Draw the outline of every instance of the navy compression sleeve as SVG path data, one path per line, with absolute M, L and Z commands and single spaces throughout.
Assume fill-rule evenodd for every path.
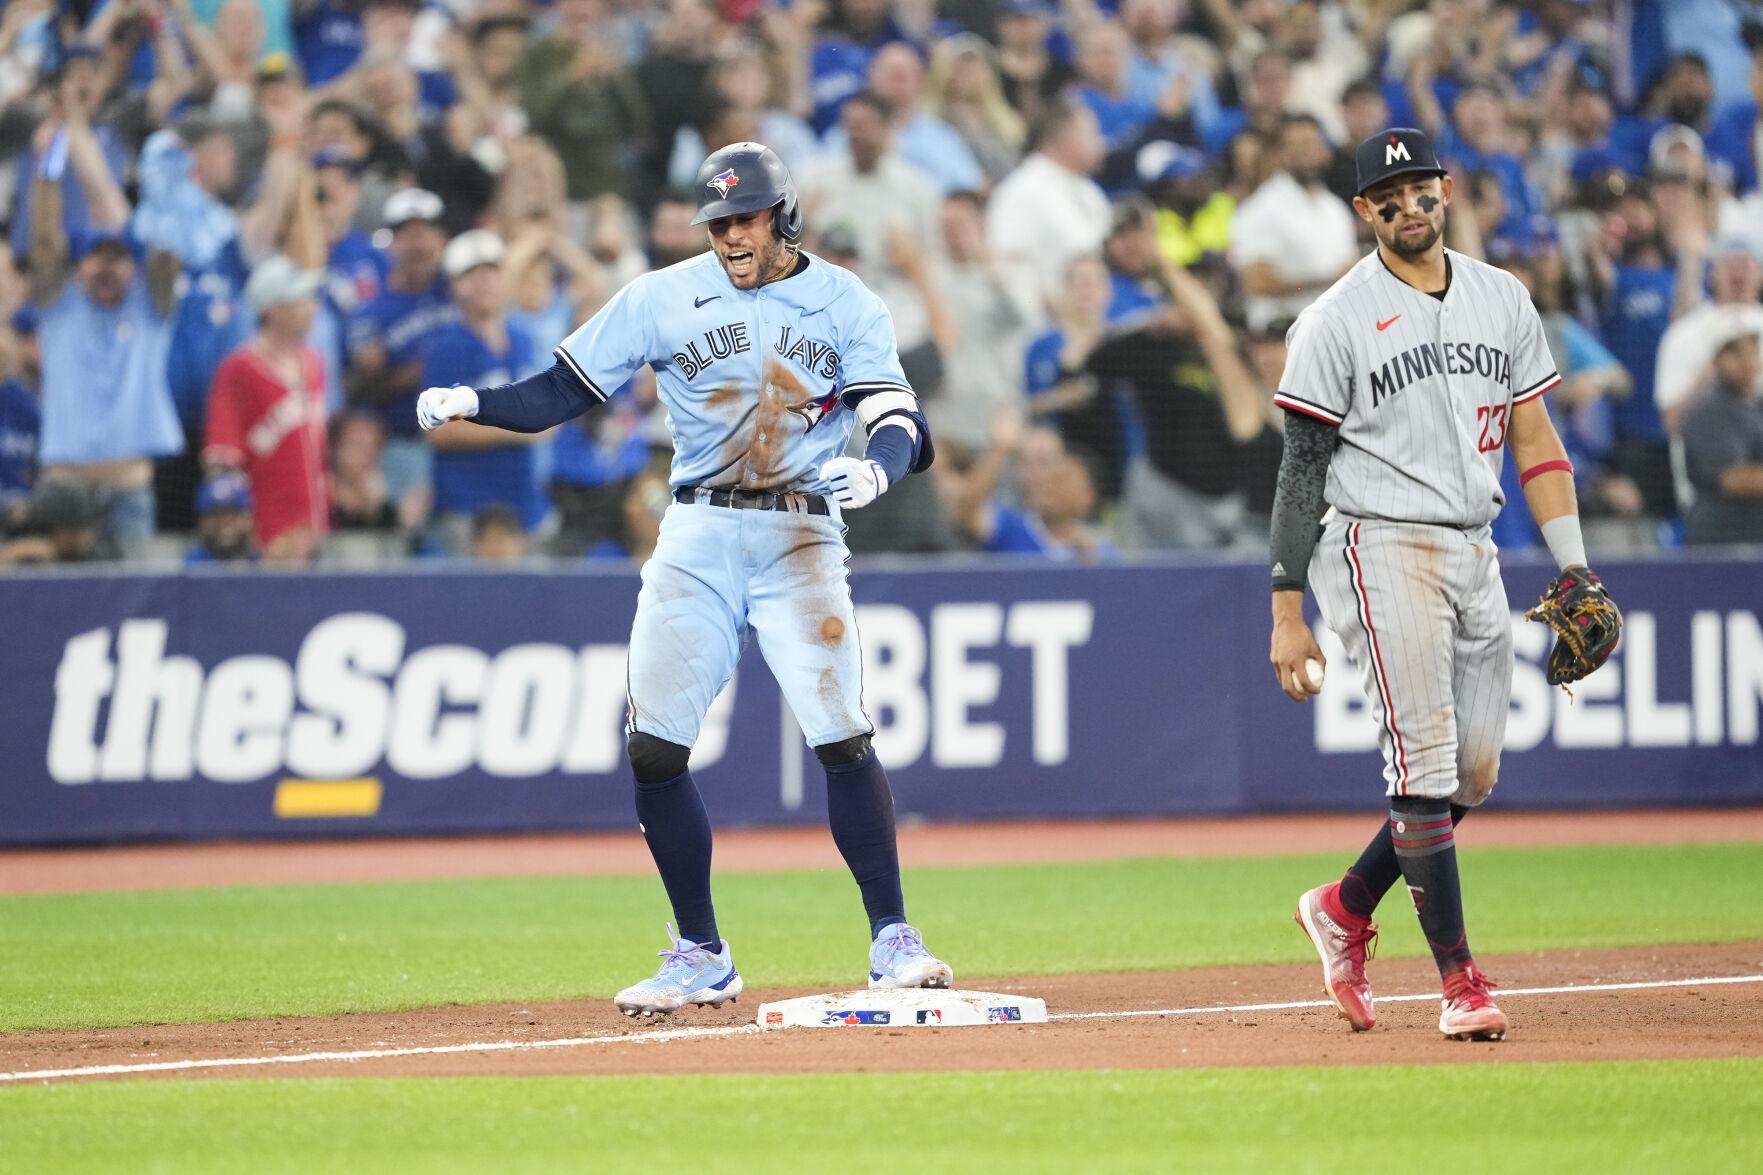
M 1319 536 L 1319 522 L 1327 507 L 1324 494 L 1329 463 L 1338 440 L 1337 428 L 1299 413 L 1287 411 L 1283 453 L 1278 474 L 1271 524 L 1272 590 L 1303 590 L 1314 548 Z
M 478 424 L 524 433 L 536 433 L 579 416 L 601 402 L 563 362 L 559 361 L 544 371 L 511 383 L 478 390 L 479 411 L 471 420 Z
M 912 468 L 915 446 L 913 437 L 906 428 L 882 423 L 870 437 L 865 454 L 866 458 L 877 462 L 885 471 L 890 485 L 897 484 Z

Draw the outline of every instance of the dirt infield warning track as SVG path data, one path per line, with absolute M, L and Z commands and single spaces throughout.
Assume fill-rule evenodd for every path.
M 0 1036 L 0 1086 L 27 1081 L 147 1077 L 481 1076 L 845 1072 L 1459 1063 L 1763 1056 L 1763 942 L 1489 957 L 1485 965 L 1510 991 L 1500 999 L 1514 1026 L 1500 1043 L 1447 1042 L 1437 1032 L 1436 976 L 1425 959 L 1373 963 L 1381 1022 L 1371 1033 L 1353 1035 L 1319 997 L 1316 967 L 1268 966 L 1157 973 L 970 981 L 978 989 L 1041 995 L 1057 1020 L 1047 1025 L 974 1028 L 834 1028 L 762 1032 L 749 1027 L 759 1001 L 800 992 L 750 992 L 738 1006 L 694 1010 L 651 1024 L 626 1020 L 607 1001 L 436 1008 L 400 1013 Z
M 624 832 L 560 835 L 145 845 L 58 849 L 0 850 L 0 895 L 73 891 L 246 884 L 405 881 L 474 876 L 650 873 L 653 868 L 641 837 L 634 829 Z M 1168 820 L 1032 822 L 967 825 L 905 825 L 900 831 L 901 858 L 908 867 L 1011 864 L 1158 856 L 1214 857 L 1359 850 L 1378 819 L 1374 808 L 1364 813 Z M 1763 841 L 1763 807 L 1642 811 L 1476 812 L 1466 823 L 1461 839 L 1470 847 Z M 826 829 L 816 828 L 718 830 L 715 853 L 718 872 L 844 868 Z

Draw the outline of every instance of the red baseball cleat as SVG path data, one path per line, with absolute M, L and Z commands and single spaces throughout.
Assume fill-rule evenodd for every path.
M 1472 962 L 1444 977 L 1440 1031 L 1450 1038 L 1473 1040 L 1501 1040 L 1507 1029 L 1507 1018 L 1489 997 L 1489 988 L 1495 987 Z
M 1294 919 L 1310 939 L 1322 962 L 1325 991 L 1355 1032 L 1368 1031 L 1376 1022 L 1372 993 L 1364 974 L 1365 961 L 1374 953 L 1377 928 L 1374 922 L 1348 914 L 1340 905 L 1337 882 L 1315 888 L 1301 895 Z

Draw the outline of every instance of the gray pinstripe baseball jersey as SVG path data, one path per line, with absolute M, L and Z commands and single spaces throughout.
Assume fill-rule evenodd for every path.
M 1489 524 L 1505 503 L 1499 479 L 1512 410 L 1560 382 L 1533 304 L 1515 277 L 1449 251 L 1450 281 L 1442 300 L 1398 280 L 1374 251 L 1301 314 L 1289 333 L 1289 359 L 1275 403 L 1340 429 L 1325 488 L 1330 509 L 1310 572 L 1322 614 L 1358 669 L 1380 731 L 1388 793 L 1480 803 L 1494 787 L 1509 704 L 1512 666 L 1510 619 Z
M 1355 516 L 1471 526 L 1492 521 L 1504 503 L 1499 478 L 1511 408 L 1546 391 L 1559 381 L 1537 313 L 1521 283 L 1506 272 L 1447 250 L 1451 280 L 1443 300 L 1421 292 L 1394 276 L 1374 250 L 1300 315 L 1288 335 L 1289 358 L 1275 403 L 1339 427 L 1342 444 L 1331 463 L 1326 498 L 1338 511 Z

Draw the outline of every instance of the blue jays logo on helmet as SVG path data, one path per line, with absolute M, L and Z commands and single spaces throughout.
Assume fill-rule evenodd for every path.
M 802 213 L 796 190 L 787 167 L 774 151 L 759 143 L 744 142 L 727 145 L 703 160 L 696 177 L 699 209 L 692 224 L 703 224 L 719 219 L 774 209 L 773 223 L 776 231 L 787 243 L 799 240 L 802 230 Z
M 707 181 L 707 186 L 715 188 L 720 196 L 726 197 L 730 189 L 736 187 L 740 181 L 733 168 L 729 168 Z

